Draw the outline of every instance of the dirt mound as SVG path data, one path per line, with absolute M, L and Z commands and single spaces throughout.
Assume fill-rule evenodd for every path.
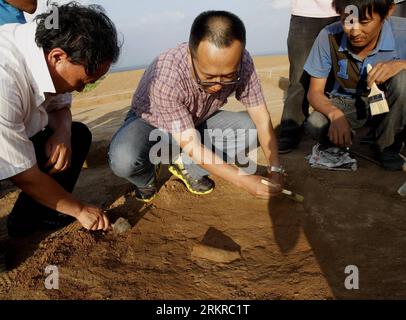
M 105 167 L 91 168 L 85 170 L 79 190 L 92 189 L 99 199 L 101 194 L 110 196 L 104 204 L 113 222 L 119 217 L 127 218 L 133 228 L 120 236 L 112 233 L 88 233 L 75 225 L 45 237 L 31 255 L 17 265 L 29 239 L 24 239 L 13 246 L 16 269 L 0 287 L 0 296 L 4 298 L 91 299 L 266 299 L 401 298 L 406 296 L 405 250 L 406 246 L 406 201 L 395 194 L 405 177 L 398 173 L 388 173 L 368 162 L 360 160 L 361 169 L 354 173 L 340 173 L 311 170 L 303 158 L 312 145 L 307 141 L 302 149 L 283 157 L 289 171 L 288 187 L 304 195 L 306 199 L 302 205 L 285 198 L 275 199 L 269 203 L 255 199 L 224 181 L 216 181 L 217 189 L 210 195 L 202 197 L 190 195 L 180 181 L 170 178 L 166 170 L 162 176 L 160 194 L 151 205 L 142 205 L 135 200 L 131 187 L 120 180 L 115 180 Z M 193 250 L 201 244 L 240 254 L 241 258 L 226 262 L 220 262 L 214 258 L 192 256 Z M 360 269 L 360 291 L 349 291 L 344 288 L 345 267 L 353 264 Z M 45 290 L 45 268 L 49 265 L 57 265 L 60 273 L 60 290 Z M 102 179 L 109 180 L 110 190 L 103 189 Z
M 163 170 L 159 195 L 150 205 L 142 205 L 135 200 L 131 186 L 125 181 L 114 176 L 105 163 L 109 140 L 122 122 L 130 102 L 126 91 L 136 86 L 132 76 L 140 77 L 142 72 L 107 76 L 94 93 L 89 93 L 79 101 L 83 106 L 73 110 L 75 119 L 86 122 L 93 131 L 94 143 L 75 192 L 80 199 L 101 206 L 107 210 L 112 222 L 122 216 L 132 224 L 131 230 L 120 235 L 109 232 L 88 233 L 75 224 L 52 234 L 40 233 L 24 239 L 8 240 L 6 244 L 8 266 L 13 271 L 0 275 L 0 299 L 263 299 L 406 298 L 406 200 L 395 193 L 405 180 L 404 172 L 388 172 L 363 159 L 359 159 L 360 169 L 356 172 L 335 172 L 310 169 L 304 158 L 310 151 L 313 143 L 307 139 L 296 152 L 283 156 L 282 160 L 288 171 L 287 188 L 304 195 L 304 203 L 297 203 L 285 198 L 276 198 L 269 202 L 255 199 L 243 191 L 223 181 L 216 180 L 216 189 L 211 195 L 199 197 L 189 194 L 182 183 Z M 286 57 L 275 60 L 264 58 L 256 59 L 270 111 L 276 125 L 280 117 L 287 77 Z M 4 237 L 6 217 L 19 193 L 11 186 L 7 184 L 0 202 L 0 244 Z M 359 290 L 347 290 L 344 285 L 346 266 L 357 266 L 360 278 Z M 55 265 L 59 270 L 59 290 L 45 290 L 45 267 Z M 231 98 L 228 110 L 242 110 Z M 259 152 L 259 162 L 264 163 L 263 155 Z

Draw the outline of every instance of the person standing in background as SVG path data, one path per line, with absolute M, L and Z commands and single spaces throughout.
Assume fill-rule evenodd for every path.
M 9 23 L 26 23 L 26 20 L 24 16 L 24 12 L 32 14 L 36 11 L 37 7 L 37 0 L 0 0 L 0 26 Z
M 295 149 L 300 142 L 303 131 L 303 123 L 308 115 L 308 109 L 309 105 L 306 96 L 309 84 L 309 77 L 304 73 L 303 68 L 315 40 L 321 30 L 326 26 L 338 20 L 337 13 L 332 9 L 332 0 L 292 0 L 292 12 L 288 40 L 288 55 L 290 64 L 289 85 L 282 115 L 279 139 L 279 153 L 283 154 L 288 153 Z

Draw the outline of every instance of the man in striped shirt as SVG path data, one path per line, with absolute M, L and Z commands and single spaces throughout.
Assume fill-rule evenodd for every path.
M 243 22 L 234 14 L 223 11 L 208 11 L 199 15 L 193 23 L 188 44 L 184 43 L 161 54 L 146 70 L 134 95 L 131 109 L 123 125 L 113 138 L 109 152 L 110 165 L 115 174 L 126 179 L 135 185 L 137 199 L 144 202 L 152 201 L 156 194 L 156 171 L 159 161 L 155 161 L 153 151 L 157 143 L 152 137 L 158 130 L 169 135 L 172 145 L 179 146 L 182 151 L 177 159 L 178 149 L 168 161 L 170 172 L 182 180 L 190 192 L 201 195 L 210 193 L 214 187 L 213 181 L 207 177 L 211 174 L 216 175 L 246 190 L 255 196 L 267 199 L 281 191 L 282 177 L 283 171 L 279 161 L 277 144 L 271 120 L 251 56 L 245 49 L 245 28 Z M 254 175 L 242 175 L 239 169 L 229 164 L 237 162 L 239 156 L 247 150 L 256 148 L 258 137 L 269 166 L 268 178 L 275 184 L 273 188 L 261 183 L 262 177 Z M 233 93 L 239 101 L 245 105 L 247 112 L 228 112 L 219 110 Z M 218 131 L 223 133 L 217 144 L 213 140 L 211 133 Z

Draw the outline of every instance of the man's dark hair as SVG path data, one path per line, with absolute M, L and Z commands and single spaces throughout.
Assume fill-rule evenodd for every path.
M 60 48 L 67 53 L 71 62 L 75 64 L 80 64 L 85 66 L 86 72 L 90 75 L 94 74 L 100 69 L 101 65 L 107 62 L 117 62 L 120 54 L 120 49 L 121 45 L 118 42 L 117 32 L 114 24 L 108 17 L 101 6 L 95 5 L 85 6 L 74 1 L 64 5 L 51 4 L 58 9 L 59 29 L 47 28 L 46 22 L 50 12 L 41 14 L 36 17 L 37 26 L 35 39 L 38 46 L 43 48 L 46 53 L 56 48 Z
M 359 16 L 360 14 L 359 20 L 361 21 L 366 19 L 368 15 L 371 16 L 373 12 L 378 13 L 382 20 L 388 16 L 390 9 L 394 2 L 393 0 L 333 0 L 332 6 L 338 14 L 343 15 L 345 12 L 346 7 L 352 5 L 357 7 L 359 11 Z
M 189 47 L 192 53 L 195 53 L 201 41 L 207 40 L 219 48 L 224 48 L 228 47 L 236 40 L 240 41 L 245 48 L 246 42 L 246 30 L 244 25 L 240 18 L 234 14 L 226 11 L 207 11 L 200 14 L 194 21 L 191 29 L 189 41 Z

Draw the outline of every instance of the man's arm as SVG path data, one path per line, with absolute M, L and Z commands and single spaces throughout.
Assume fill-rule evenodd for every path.
M 43 205 L 57 211 L 71 216 L 75 218 L 86 228 L 92 230 L 98 230 L 102 229 L 106 230 L 109 226 L 109 222 L 103 211 L 95 207 L 82 204 L 69 193 L 64 190 L 56 181 L 46 174 L 42 173 L 36 165 L 34 167 L 10 178 L 11 181 L 34 200 Z
M 276 136 L 274 130 L 269 112 L 265 104 L 257 107 L 247 108 L 248 113 L 256 126 L 258 132 L 258 136 L 259 142 L 267 160 L 269 166 L 273 166 L 280 167 L 280 163 L 278 151 L 278 144 Z M 271 173 L 270 178 L 279 184 L 282 184 L 282 176 L 277 173 Z
M 351 128 L 346 118 L 344 113 L 338 108 L 332 104 L 330 100 L 325 95 L 325 87 L 328 79 L 323 78 L 319 78 L 311 77 L 310 87 L 308 94 L 308 100 L 311 106 L 317 111 L 321 113 L 327 117 L 330 121 L 329 136 L 330 141 L 339 146 L 344 147 L 349 147 L 351 144 Z
M 48 114 L 48 124 L 54 134 L 50 137 L 45 146 L 45 151 L 48 158 L 48 161 L 45 166 L 51 168 L 51 173 L 61 172 L 69 168 L 71 160 L 71 138 L 72 116 L 69 106 L 68 107 L 53 111 Z
M 239 169 L 226 163 L 214 153 L 203 146 L 200 141 L 195 129 L 189 129 L 180 133 L 172 133 L 173 137 L 178 144 L 193 160 L 197 164 L 212 174 L 232 183 L 237 186 L 243 188 L 250 193 L 261 199 L 268 199 L 280 193 L 281 188 L 277 186 L 273 188 L 265 185 L 261 183 L 262 177 L 253 175 L 243 175 L 239 174 Z
M 5 0 L 5 1 L 16 8 L 26 12 L 30 14 L 32 14 L 36 11 L 37 7 L 37 0 Z
M 58 110 L 56 110 L 49 113 L 48 114 L 48 126 L 55 132 L 59 131 L 70 135 L 71 131 L 72 121 L 72 114 L 69 106 L 66 107 Z

